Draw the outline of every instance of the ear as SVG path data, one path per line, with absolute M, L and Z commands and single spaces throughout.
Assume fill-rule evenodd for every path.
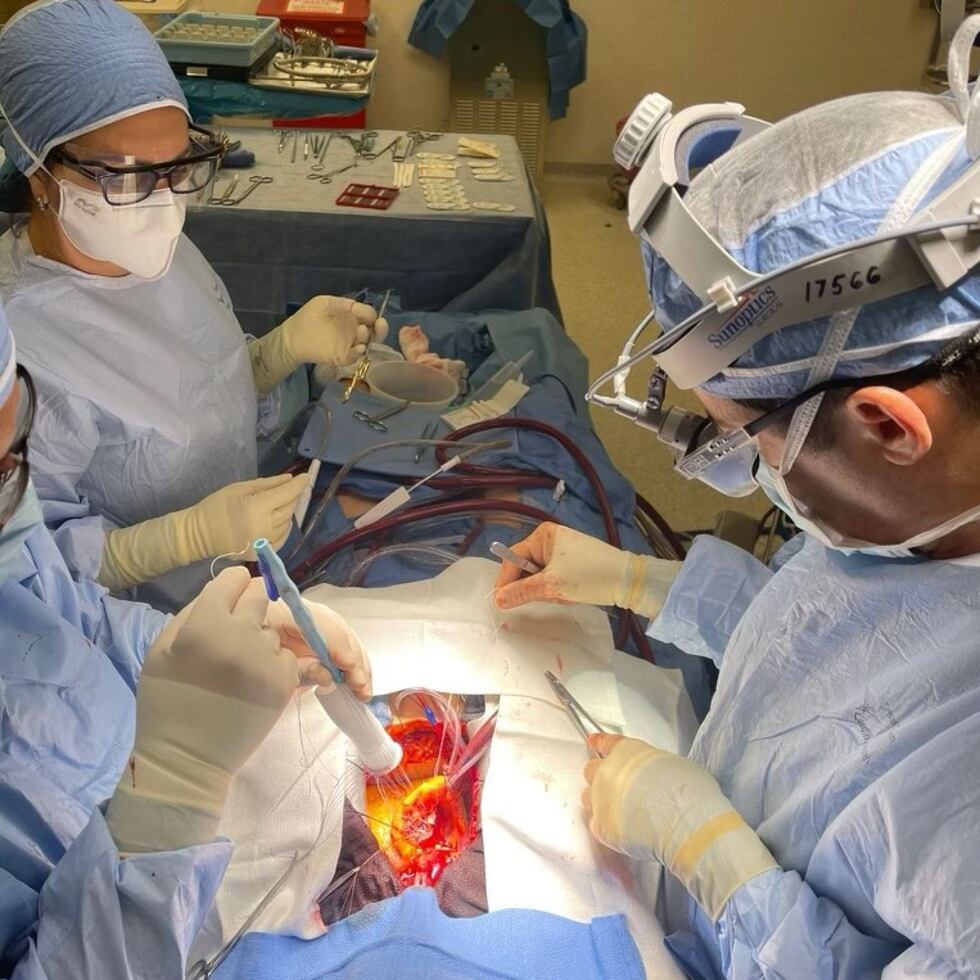
M 49 204 L 52 200 L 52 189 L 53 183 L 48 176 L 41 171 L 37 171 L 27 178 L 30 186 L 32 198 L 37 202 L 43 201 Z
M 920 461 L 932 447 L 933 433 L 928 416 L 920 403 L 929 396 L 922 387 L 905 392 L 882 386 L 861 388 L 848 397 L 845 403 L 845 412 L 862 428 L 865 438 L 878 448 L 884 458 L 895 465 L 910 466 Z M 917 394 L 925 397 L 912 397 Z

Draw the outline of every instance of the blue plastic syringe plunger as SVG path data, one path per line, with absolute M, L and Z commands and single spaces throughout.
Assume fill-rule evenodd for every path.
M 270 601 L 281 599 L 285 602 L 305 640 L 319 661 L 330 673 L 334 681 L 333 687 L 318 687 L 317 697 L 326 712 L 336 725 L 352 742 L 366 768 L 376 775 L 382 775 L 395 769 L 401 763 L 402 749 L 388 734 L 366 704 L 358 700 L 345 682 L 343 673 L 331 660 L 326 643 L 297 587 L 289 577 L 282 561 L 267 539 L 261 537 L 254 544 L 260 570 Z

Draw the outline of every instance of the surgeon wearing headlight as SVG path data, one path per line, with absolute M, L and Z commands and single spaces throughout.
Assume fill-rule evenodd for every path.
M 802 530 L 775 570 L 713 536 L 698 536 L 683 564 L 627 554 L 569 529 L 544 524 L 513 550 L 544 568 L 533 576 L 505 564 L 498 581 L 497 605 L 507 609 L 535 600 L 620 605 L 651 617 L 650 635 L 715 662 L 720 674 L 711 706 L 686 759 L 627 737 L 595 736 L 583 797 L 586 819 L 599 842 L 639 859 L 659 861 L 667 868 L 660 912 L 671 949 L 689 976 L 750 978 L 977 977 L 980 963 L 980 856 L 976 829 L 980 798 L 980 276 L 968 254 L 952 285 L 937 288 L 909 243 L 878 267 L 857 250 L 831 260 L 853 265 L 850 275 L 805 269 L 794 293 L 774 278 L 725 311 L 708 310 L 723 325 L 693 357 L 697 331 L 663 355 L 648 406 L 607 398 L 619 410 L 662 424 L 664 375 L 694 386 L 715 429 L 706 455 L 695 424 L 677 467 L 735 495 L 757 483 Z M 963 71 L 952 71 L 954 98 L 894 92 L 855 96 L 812 108 L 754 133 L 686 176 L 683 203 L 697 223 L 750 275 L 776 273 L 823 252 L 944 216 L 944 193 L 978 176 L 980 120 Z M 704 305 L 705 285 L 724 303 L 725 279 L 689 261 L 698 250 L 659 239 L 641 219 L 652 302 L 666 336 Z M 714 119 L 677 138 L 678 156 L 717 138 L 726 123 Z M 977 235 L 966 192 L 952 206 L 959 235 Z M 733 338 L 757 326 L 761 334 L 727 362 L 717 361 Z M 977 17 L 968 19 L 958 47 L 964 64 L 980 27 Z M 823 289 L 834 313 L 806 317 Z M 670 263 L 685 264 L 694 289 Z M 891 294 L 865 303 L 872 287 Z M 697 381 L 698 362 L 715 365 Z M 913 288 L 899 288 L 899 268 Z
M 48 0 L 28 6 L 9 20 L 0 37 L 0 139 L 8 155 L 5 210 L 27 211 L 0 240 L 0 292 L 24 362 L 37 384 L 38 406 L 32 468 L 46 519 L 72 568 L 118 591 L 179 569 L 146 597 L 179 606 L 206 579 L 206 559 L 240 551 L 259 536 L 282 544 L 308 478 L 286 474 L 257 479 L 257 438 L 272 435 L 288 417 L 288 376 L 305 363 L 339 366 L 357 359 L 371 335 L 382 339 L 388 327 L 367 304 L 320 295 L 260 340 L 245 340 L 223 283 L 182 231 L 187 200 L 196 192 L 210 190 L 221 148 L 209 134 L 191 125 L 182 91 L 156 42 L 139 20 L 110 0 Z

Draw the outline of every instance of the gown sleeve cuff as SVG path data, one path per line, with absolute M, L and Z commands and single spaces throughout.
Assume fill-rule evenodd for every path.
M 33 956 L 44 968 L 44 977 L 67 977 L 184 976 L 186 955 L 209 910 L 234 848 L 229 841 L 219 841 L 170 852 L 149 853 L 122 859 L 114 843 L 101 810 L 94 811 L 89 822 L 47 879 L 41 894 L 37 937 Z M 85 964 L 93 971 L 79 974 L 79 964 Z
M 650 627 L 649 635 L 654 639 L 673 644 L 688 654 L 709 659 L 719 666 L 730 637 L 750 604 L 774 575 L 766 566 L 749 553 L 733 545 L 708 535 L 702 535 L 696 538 L 660 614 Z

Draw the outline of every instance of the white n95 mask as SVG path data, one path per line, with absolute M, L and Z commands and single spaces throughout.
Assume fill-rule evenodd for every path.
M 144 280 L 160 279 L 169 269 L 185 219 L 186 203 L 182 195 L 176 195 L 168 188 L 155 190 L 144 200 L 134 204 L 110 205 L 101 192 L 83 188 L 64 179 L 58 179 L 59 197 L 58 219 L 67 238 L 81 252 L 93 259 L 110 262 Z
M 902 542 L 889 545 L 882 545 L 845 536 L 828 525 L 820 523 L 805 515 L 802 505 L 797 503 L 781 478 L 760 456 L 756 476 L 757 482 L 769 499 L 787 515 L 800 530 L 812 536 L 829 548 L 847 554 L 860 554 L 890 558 L 900 558 L 915 557 L 916 550 L 924 548 L 967 524 L 980 520 L 980 506 L 972 508 L 931 529 L 922 532 Z
M 10 519 L 0 530 L 0 584 L 15 574 L 23 545 L 30 533 L 43 522 L 42 510 L 32 482 L 29 482 L 23 497 Z

